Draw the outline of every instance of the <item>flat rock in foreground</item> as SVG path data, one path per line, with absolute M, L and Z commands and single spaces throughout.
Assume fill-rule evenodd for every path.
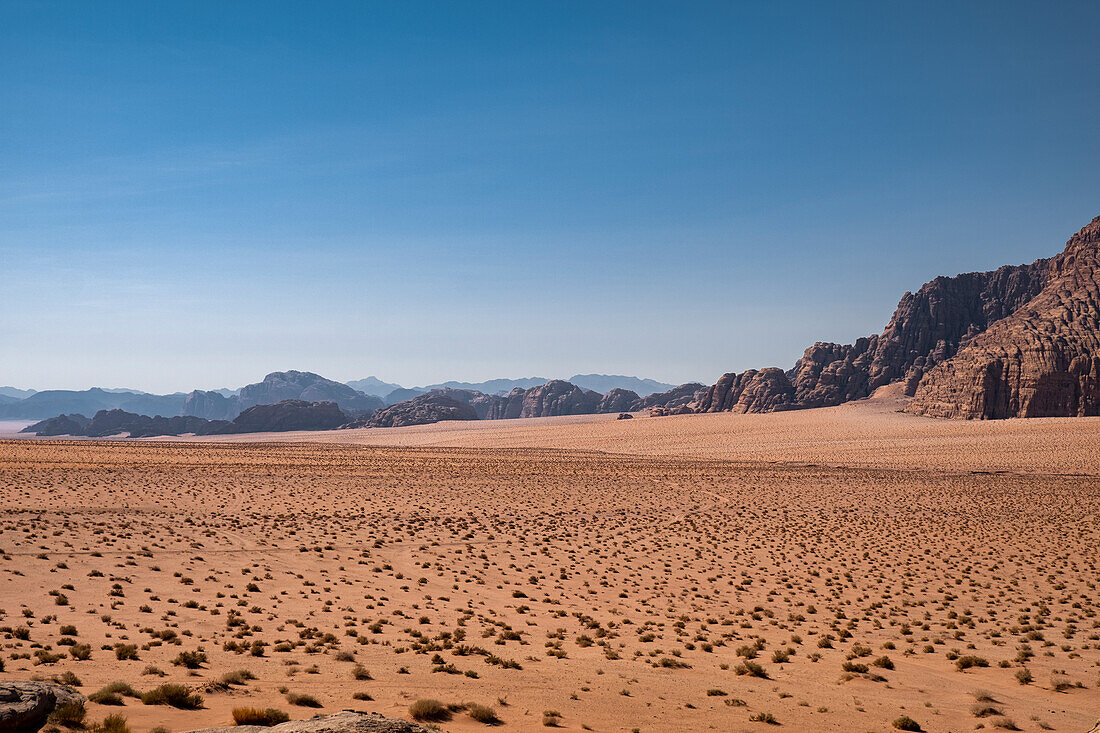
M 0 682 L 0 731 L 7 733 L 32 733 L 39 730 L 46 722 L 49 715 L 60 705 L 71 702 L 83 704 L 85 698 L 70 687 L 50 682 L 31 681 L 27 682 Z
M 345 711 L 331 715 L 319 716 L 309 720 L 292 721 L 269 727 L 247 725 L 209 728 L 193 731 L 189 733 L 428 733 L 429 729 L 411 722 L 383 717 L 376 713 L 366 713 Z

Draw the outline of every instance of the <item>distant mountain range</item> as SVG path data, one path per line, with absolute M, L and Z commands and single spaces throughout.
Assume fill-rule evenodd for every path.
M 538 377 L 490 380 L 476 383 L 453 381 L 421 387 L 407 388 L 372 377 L 347 383 L 336 382 L 313 373 L 293 371 L 269 373 L 263 380 L 238 389 L 198 390 L 163 395 L 151 394 L 136 389 L 95 387 L 87 390 L 20 390 L 8 387 L 0 395 L 0 419 L 39 419 L 68 414 L 93 415 L 102 410 L 118 410 L 151 417 L 195 416 L 210 420 L 231 420 L 250 407 L 290 400 L 302 400 L 308 402 L 333 402 L 350 415 L 363 415 L 426 393 L 441 390 L 461 390 L 503 396 L 517 389 L 528 390 L 556 381 Z M 632 392 L 642 397 L 666 391 L 673 387 L 653 380 L 628 376 L 588 374 L 572 376 L 568 381 L 583 390 L 605 394 L 617 389 Z
M 446 389 L 471 390 L 490 395 L 504 395 L 515 389 L 530 389 L 555 380 L 545 377 L 500 378 L 478 382 L 469 382 L 453 380 L 417 387 L 405 387 L 399 384 L 386 382 L 370 375 L 368 378 L 346 382 L 354 389 L 382 398 L 387 406 L 436 390 Z M 654 380 L 623 375 L 577 374 L 565 380 L 583 389 L 605 394 L 614 389 L 630 390 L 643 397 L 664 392 L 676 386 Z

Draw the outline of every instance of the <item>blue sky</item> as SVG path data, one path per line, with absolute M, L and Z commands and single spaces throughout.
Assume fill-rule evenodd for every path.
M 901 294 L 933 277 L 1047 257 L 1100 210 L 1100 48 L 1090 34 L 1100 23 L 1100 3 L 534 2 L 241 3 L 47 2 L 0 0 L 0 383 L 41 389 L 123 385 L 157 391 L 241 385 L 276 369 L 309 369 L 340 380 L 377 375 L 407 384 L 594 371 L 709 382 L 725 371 L 790 364 L 815 340 L 847 341 L 882 329 Z

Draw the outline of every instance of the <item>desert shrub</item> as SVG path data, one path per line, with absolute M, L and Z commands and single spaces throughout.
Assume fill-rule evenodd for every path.
M 973 716 L 981 718 L 1001 715 L 1003 711 L 995 706 L 987 703 L 981 703 L 973 706 L 972 705 L 971 712 Z
M 452 714 L 448 707 L 439 701 L 434 699 L 418 699 L 409 706 L 409 714 L 414 720 L 422 722 L 442 722 L 451 720 Z
M 92 652 L 92 647 L 88 644 L 76 644 L 70 647 L 69 652 L 70 656 L 74 659 L 80 661 L 88 660 L 91 656 Z
M 956 668 L 960 671 L 976 667 L 988 667 L 989 665 L 988 661 L 981 657 L 968 655 L 959 657 L 956 661 Z
M 368 693 L 362 691 L 353 693 L 352 698 L 356 700 L 365 701 L 373 701 L 373 697 Z
M 303 707 L 318 708 L 322 707 L 321 702 L 311 695 L 291 692 L 287 692 L 285 696 L 288 702 L 293 705 Z
M 914 720 L 908 716 L 901 716 L 893 721 L 892 725 L 895 729 L 903 731 L 914 731 L 918 732 L 922 730 L 921 726 Z
M 182 666 L 188 669 L 196 669 L 201 667 L 201 665 L 207 661 L 207 655 L 201 650 L 187 651 L 180 652 L 172 662 L 175 666 Z
M 706 691 L 707 696 L 726 696 L 728 693 L 723 690 L 715 688 L 713 688 Z
M 106 685 L 101 690 L 133 698 L 140 698 L 140 693 L 135 690 L 130 684 L 121 681 L 117 681 Z
M 100 705 L 115 706 L 120 706 L 124 705 L 124 701 L 121 695 L 105 690 L 100 690 L 87 696 L 89 701 Z
M 774 725 L 778 725 L 778 722 L 771 713 L 763 712 L 759 712 L 750 716 L 749 720 L 753 722 L 762 722 Z
M 486 725 L 498 726 L 502 722 L 495 712 L 491 707 L 474 703 L 467 704 L 467 712 L 470 718 Z
M 85 708 L 83 702 L 68 702 L 56 707 L 49 716 L 48 721 L 55 724 L 71 728 L 83 728 L 86 715 Z
M 146 705 L 166 705 L 182 709 L 200 709 L 203 704 L 202 696 L 192 692 L 184 685 L 172 683 L 165 683 L 141 695 L 141 702 Z
M 1028 669 L 1022 668 L 1015 673 L 1015 677 L 1019 684 L 1024 685 L 1030 684 L 1033 679 L 1032 675 Z
M 842 663 L 842 669 L 846 672 L 860 674 L 868 672 L 868 666 L 864 664 L 850 661 L 846 661 Z
M 875 659 L 872 663 L 874 666 L 889 670 L 893 670 L 895 667 L 893 662 L 889 657 L 885 655 Z
M 93 725 L 89 730 L 93 733 L 130 733 L 126 718 L 121 715 L 115 714 L 106 717 L 102 722 Z
M 746 675 L 765 679 L 769 679 L 768 675 L 762 666 L 750 660 L 746 660 L 735 667 L 735 672 L 739 675 Z
M 222 682 L 228 685 L 244 685 L 247 681 L 256 679 L 256 675 L 248 670 L 238 670 L 223 674 L 221 678 Z
M 368 669 L 361 664 L 357 664 L 353 669 L 352 674 L 354 679 L 358 681 L 365 681 L 373 679 Z
M 114 650 L 116 659 L 120 661 L 133 660 L 139 660 L 137 646 L 132 644 L 120 644 L 115 645 Z
M 232 715 L 235 725 L 242 725 L 273 726 L 290 720 L 290 716 L 286 712 L 273 708 L 262 709 L 241 707 L 232 709 Z
M 66 636 L 78 636 L 77 628 L 73 625 L 62 625 L 59 629 L 59 634 Z
M 1021 729 L 1014 721 L 1009 718 L 1002 716 L 991 719 L 989 724 L 994 728 L 1012 731 L 1020 731 Z

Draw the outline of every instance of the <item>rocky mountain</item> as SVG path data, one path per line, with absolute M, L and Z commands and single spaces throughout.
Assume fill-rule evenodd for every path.
M 476 383 L 453 381 L 430 385 L 424 388 L 417 388 L 429 391 L 445 388 L 476 391 L 486 394 L 505 394 L 514 389 L 526 389 L 544 384 L 551 380 L 541 377 L 507 379 L 506 378 L 494 379 Z
M 860 339 L 849 345 L 820 342 L 808 348 L 789 373 L 775 368 L 725 374 L 698 399 L 695 409 L 701 412 L 729 411 L 757 412 L 830 406 L 869 396 L 876 388 L 904 378 L 908 396 L 913 394 L 925 373 L 947 360 L 992 325 L 1020 308 L 1041 292 L 1049 280 L 1049 260 L 1039 260 L 1029 265 L 1005 266 L 993 271 L 934 278 L 915 293 L 905 292 L 884 332 Z
M 630 412 L 636 409 L 641 399 L 636 392 L 629 390 L 617 388 L 613 388 L 601 397 L 596 406 L 596 412 L 600 413 L 623 412 Z
M 397 389 L 403 388 L 400 384 L 386 382 L 379 379 L 374 376 L 370 376 L 364 379 L 354 380 L 346 382 L 347 385 L 358 391 L 381 398 Z
M 384 396 L 383 401 L 386 406 L 410 399 L 427 392 L 421 388 L 398 388 Z
M 990 326 L 985 332 L 968 340 L 953 357 L 929 369 L 915 389 L 915 397 L 906 409 L 913 413 L 935 416 L 990 419 L 1011 417 L 1088 416 L 1100 414 L 1100 216 L 1069 239 L 1063 252 L 1049 262 L 1042 289 L 1023 306 Z
M 187 395 L 181 409 L 182 414 L 211 419 L 229 420 L 235 417 L 240 411 L 238 407 L 239 401 L 236 395 L 227 396 L 217 391 L 194 390 Z
M 500 397 L 490 405 L 486 415 L 486 419 L 505 419 L 527 417 L 544 417 L 566 415 L 591 414 L 596 412 L 602 396 L 598 393 L 580 388 L 564 380 L 552 380 L 544 384 L 524 390 L 519 388 L 514 389 L 507 395 Z
M 621 375 L 589 374 L 579 374 L 571 376 L 567 381 L 583 389 L 594 391 L 602 394 L 606 394 L 615 389 L 632 391 L 643 397 L 662 392 L 672 389 L 675 385 L 663 383 L 652 379 Z
M 330 380 L 313 373 L 293 371 L 275 372 L 267 375 L 262 382 L 248 385 L 242 388 L 238 397 L 238 406 L 241 411 L 256 405 L 273 404 L 283 400 L 301 400 L 311 402 L 327 401 L 336 403 L 341 409 L 368 412 L 381 408 L 383 404 L 380 398 L 362 393 L 344 384 Z
M 291 399 L 269 404 L 255 405 L 244 410 L 229 423 L 213 432 L 219 434 L 265 432 L 310 431 L 335 429 L 348 422 L 349 416 L 333 401 L 312 402 L 303 400 Z
M 467 403 L 446 395 L 433 392 L 421 395 L 385 408 L 374 413 L 370 418 L 348 425 L 348 427 L 396 427 L 434 423 L 446 420 L 478 420 L 478 415 L 474 407 Z
M 343 410 L 355 413 L 370 413 L 385 405 L 379 397 L 362 393 L 345 384 L 333 381 L 310 372 L 288 371 L 268 374 L 263 381 L 245 386 L 235 395 L 217 391 L 195 390 L 187 395 L 178 413 L 212 419 L 222 419 L 231 420 L 252 406 L 273 404 L 285 400 L 300 400 L 308 402 L 334 402 Z
M 36 390 L 30 389 L 20 389 L 9 386 L 2 386 L 0 389 L 0 397 L 10 398 L 16 400 L 22 400 L 35 394 Z

